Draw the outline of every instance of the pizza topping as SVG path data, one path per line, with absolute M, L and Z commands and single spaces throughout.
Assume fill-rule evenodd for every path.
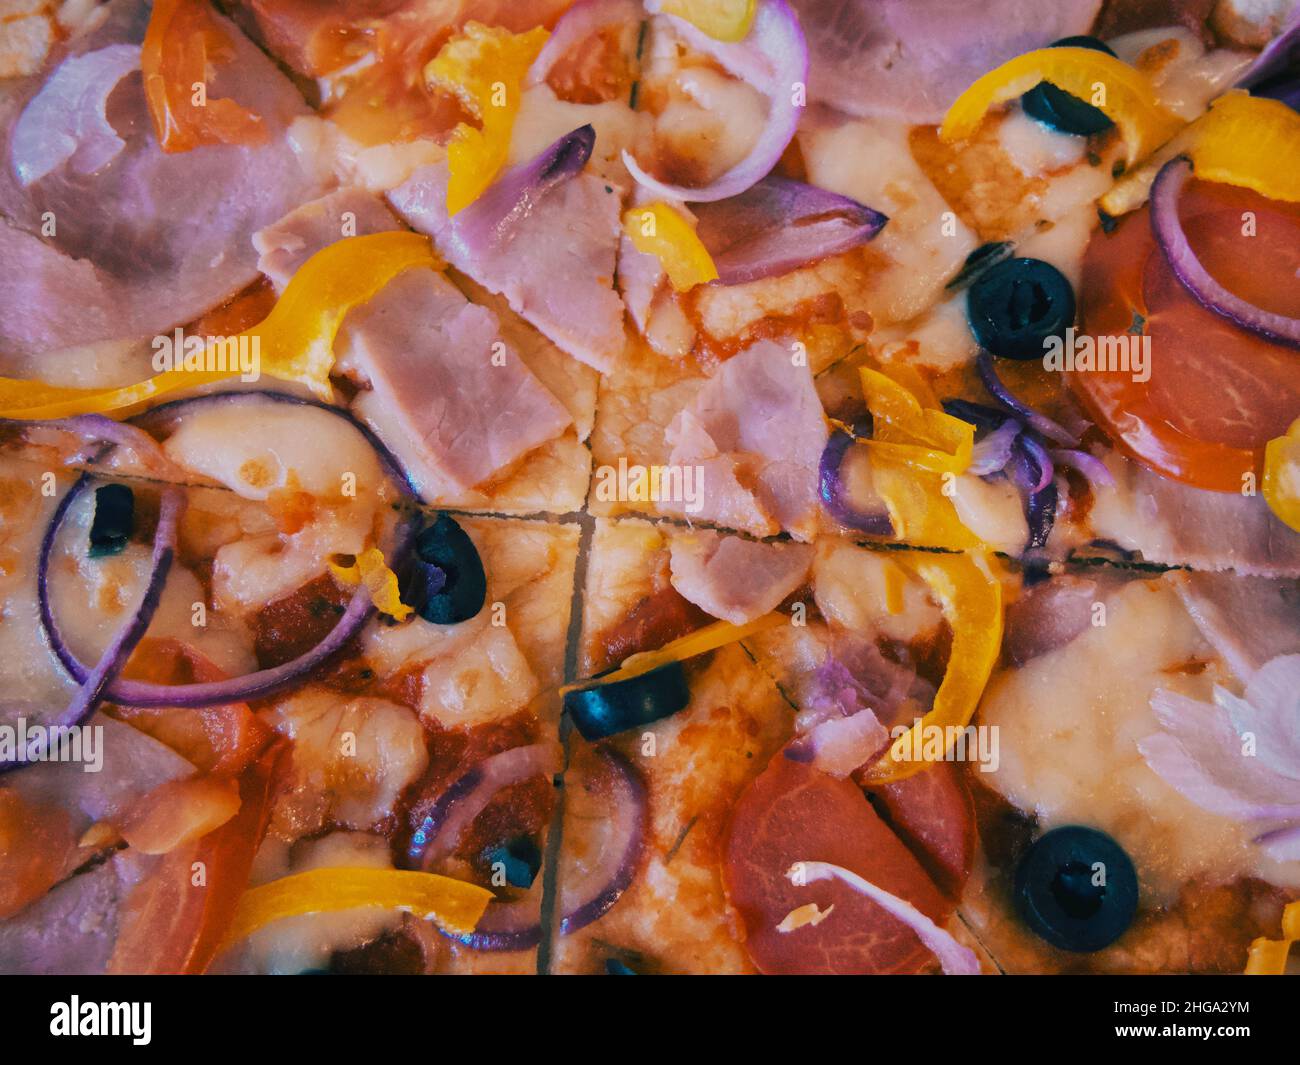
M 430 807 L 412 836 L 407 855 L 408 862 L 414 867 L 428 871 L 453 854 L 474 820 L 502 790 L 538 776 L 552 777 L 563 769 L 563 753 L 558 744 L 545 742 L 513 748 L 487 757 L 470 768 L 444 788 Z
M 237 378 L 242 372 L 237 359 L 226 358 L 233 345 L 257 343 L 260 373 L 285 381 L 302 384 L 327 400 L 333 395 L 328 377 L 333 365 L 333 342 L 343 319 L 352 308 L 365 303 L 400 273 L 413 267 L 437 265 L 425 238 L 405 231 L 345 239 L 322 250 L 298 271 L 266 320 L 223 344 L 224 352 L 206 351 L 204 360 L 222 354 L 220 365 L 236 364 L 229 368 L 197 371 L 177 367 L 134 385 L 110 389 L 67 388 L 36 381 L 0 378 L 0 417 L 24 419 L 50 419 L 87 412 L 105 412 L 135 408 L 174 391 Z
M 906 921 L 837 879 L 798 887 L 785 875 L 795 862 L 829 862 L 855 872 L 936 922 L 944 920 L 952 910 L 916 859 L 874 811 L 860 789 L 849 780 L 838 780 L 778 753 L 738 798 L 723 844 L 723 877 L 728 899 L 745 927 L 745 947 L 757 968 L 766 975 L 915 973 L 933 963 L 930 955 Z M 777 927 L 791 911 L 811 903 L 834 912 L 825 921 L 782 933 Z
M 1250 90 L 1252 94 L 1281 100 L 1293 108 L 1300 107 L 1300 81 L 1296 77 L 1297 63 L 1300 59 L 1300 9 L 1293 9 L 1288 23 L 1278 35 L 1272 38 L 1242 75 L 1237 84 Z
M 693 228 L 681 212 L 668 203 L 656 202 L 628 209 L 623 215 L 623 229 L 637 251 L 657 258 L 674 291 L 683 292 L 718 279 L 718 271 L 708 251 Z
M 978 959 L 972 950 L 960 944 L 948 933 L 909 902 L 881 888 L 855 873 L 838 865 L 815 861 L 797 861 L 786 874 L 793 883 L 800 886 L 822 880 L 837 879 L 878 905 L 892 916 L 908 925 L 939 961 L 945 975 L 978 975 L 980 971 Z
M 832 431 L 819 463 L 819 493 L 824 509 L 832 519 L 848 528 L 879 536 L 892 536 L 894 531 L 888 510 L 884 506 L 868 507 L 854 501 L 842 471 L 851 446 L 857 437 L 869 433 L 869 426 L 863 424 L 861 434 L 856 426 L 852 433 L 837 426 Z
M 1300 737 L 1295 728 L 1297 683 L 1300 679 L 1300 655 L 1278 656 L 1254 674 L 1241 698 L 1216 685 L 1211 704 L 1160 688 L 1151 697 L 1151 707 L 1163 731 L 1144 738 L 1137 745 L 1148 765 L 1181 794 L 1202 808 L 1231 819 L 1246 822 L 1300 822 Z
M 252 143 L 267 137 L 261 118 L 231 99 L 203 96 L 201 104 L 195 100 L 195 85 L 208 82 L 210 65 L 232 59 L 229 41 L 205 0 L 157 0 L 153 5 L 140 57 L 146 99 L 158 143 L 164 152 L 184 152 L 204 145 Z
M 976 368 L 982 383 L 995 402 L 1005 410 L 1023 420 L 1025 424 L 1049 440 L 1070 447 L 1078 446 L 1078 436 L 1017 398 L 1000 378 L 992 360 L 992 354 L 982 350 L 977 357 Z
M 862 706 L 844 716 L 829 716 L 813 725 L 809 730 L 789 744 L 784 752 L 786 757 L 808 765 L 835 778 L 843 779 L 881 753 L 889 741 L 889 733 L 869 706 Z
M 1296 419 L 1286 434 L 1269 441 L 1265 449 L 1265 460 L 1262 484 L 1262 494 L 1274 514 L 1291 529 L 1300 532 L 1300 419 Z
M 1075 300 L 1072 286 L 1061 272 L 1046 262 L 1028 258 L 1012 258 L 990 267 L 970 286 L 967 295 L 967 313 L 970 327 L 980 346 L 998 356 L 1018 360 L 1041 359 L 1047 353 L 1049 341 L 1062 342 L 1066 330 L 1075 323 Z
M 226 936 L 226 943 L 234 943 L 274 921 L 305 914 L 335 912 L 361 907 L 378 907 L 408 910 L 420 918 L 431 920 L 452 935 L 470 935 L 492 899 L 492 892 L 478 886 L 431 873 L 358 867 L 318 869 L 291 875 L 247 890 L 240 898 Z
M 1061 826 L 1038 838 L 1020 861 L 1015 878 L 1016 904 L 1024 920 L 1039 936 L 1060 949 L 1075 952 L 1096 952 L 1117 940 L 1131 924 L 1138 904 L 1138 880 L 1131 859 L 1113 839 L 1096 829 L 1080 826 Z
M 904 779 L 929 766 L 927 746 L 922 742 L 928 728 L 942 727 L 947 738 L 945 750 L 955 741 L 955 732 L 970 722 L 1000 652 L 1003 623 L 1001 583 L 990 569 L 991 559 L 985 555 L 966 553 L 958 555 L 932 555 L 907 563 L 928 586 L 940 604 L 953 633 L 947 668 L 931 709 L 903 735 L 895 739 L 889 749 L 867 773 L 867 782 L 880 783 Z
M 662 0 L 658 7 L 663 13 L 677 16 L 684 19 L 703 32 L 720 41 L 732 43 L 743 41 L 748 34 L 753 23 L 757 6 L 757 0 Z
M 131 488 L 123 484 L 108 484 L 96 488 L 94 516 L 89 534 L 88 558 L 97 558 L 119 554 L 124 550 L 135 528 L 135 498 Z
M 888 221 L 885 215 L 853 199 L 773 173 L 740 194 L 717 201 L 696 204 L 691 208 L 697 219 L 696 233 L 712 256 L 721 284 L 735 285 L 780 275 L 861 246 L 874 238 Z
M 403 587 L 421 617 L 434 624 L 450 625 L 466 621 L 478 615 L 486 601 L 487 587 L 486 574 L 478 550 L 460 525 L 448 514 L 440 513 L 434 522 L 420 531 L 415 540 L 415 556 Z
M 680 662 L 669 662 L 650 671 L 615 681 L 603 682 L 595 686 L 568 691 L 564 696 L 564 707 L 580 733 L 587 739 L 593 741 L 645 726 L 672 715 L 683 709 L 690 702 L 690 689 Z
M 1112 233 L 1096 232 L 1085 256 L 1080 310 L 1083 327 L 1093 339 L 1121 337 L 1139 328 L 1158 367 L 1162 352 L 1176 360 L 1176 369 L 1138 375 L 1121 366 L 1081 368 L 1067 374 L 1069 386 L 1114 445 L 1162 476 L 1239 498 L 1224 507 L 1257 508 L 1269 517 L 1257 498 L 1241 497 L 1247 474 L 1259 475 L 1265 443 L 1287 431 L 1300 401 L 1295 352 L 1249 332 L 1202 306 L 1187 290 L 1156 243 L 1149 219 L 1140 211 L 1122 219 Z M 1242 187 L 1196 180 L 1184 187 L 1177 203 L 1181 225 L 1200 264 L 1232 294 L 1276 315 L 1300 315 L 1294 276 L 1300 213 L 1295 205 L 1267 199 Z M 1288 550 L 1282 538 L 1222 540 L 1240 546 L 1253 541 L 1274 554 Z
M 763 543 L 701 530 L 695 533 L 677 536 L 672 539 L 670 559 L 672 585 L 686 598 L 713 616 L 738 625 L 744 625 L 772 612 L 805 581 L 813 558 L 813 548 L 807 544 Z
M 377 610 L 401 622 L 411 615 L 413 608 L 402 600 L 397 576 L 387 565 L 382 551 L 375 547 L 369 547 L 355 557 L 351 563 L 330 561 L 328 565 L 331 573 L 344 584 L 350 587 L 362 586 L 369 592 L 372 604 Z
M 1044 81 L 1073 96 L 1090 101 L 1119 127 L 1130 165 L 1150 154 L 1177 132 L 1181 123 L 1160 105 L 1148 80 L 1138 71 L 1110 55 L 1085 47 L 1043 48 L 1014 58 L 979 78 L 949 109 L 940 128 L 940 138 L 951 143 L 971 136 L 992 107 L 1023 95 Z
M 714 59 L 728 72 L 750 84 L 767 98 L 769 111 L 762 132 L 744 159 L 706 186 L 690 187 L 665 183 L 650 175 L 626 149 L 622 154 L 623 162 L 636 182 L 655 195 L 671 201 L 700 202 L 722 200 L 745 191 L 770 172 L 793 139 L 802 110 L 800 89 L 807 83 L 808 59 L 803 30 L 786 0 L 759 0 L 752 27 L 742 41 L 735 43 L 719 41 L 677 15 L 667 12 L 661 0 L 648 0 L 647 10 L 653 13 L 663 11 L 690 48 Z
M 1025 113 L 1058 132 L 1083 136 L 1101 133 L 1114 125 L 1104 112 L 1048 83 L 1041 83 L 1021 97 L 1021 104 Z M 1090 49 L 1114 56 L 1114 51 L 1102 41 L 1094 37 L 1082 35 L 1067 37 L 1052 43 L 1049 47 L 1072 47 Z
M 463 122 L 455 128 L 448 148 L 449 180 L 446 193 L 446 213 L 453 217 L 480 197 L 496 178 L 508 159 L 511 136 L 521 100 L 523 78 L 550 35 L 540 27 L 523 34 L 513 34 L 501 29 L 469 21 L 461 33 L 450 39 L 424 69 L 427 83 L 452 93 L 471 116 L 481 123 L 479 130 Z
M 1170 267 L 1181 283 L 1201 305 L 1248 331 L 1278 343 L 1300 348 L 1300 318 L 1272 312 L 1236 295 L 1212 276 L 1199 259 L 1183 228 L 1178 209 L 1180 196 L 1191 174 L 1192 165 L 1186 158 L 1179 157 L 1166 164 L 1161 170 L 1151 189 L 1151 221 L 1157 239 Z M 1300 122 L 1295 133 L 1300 137 Z
M 1300 936 L 1300 901 L 1289 903 L 1283 911 L 1281 940 L 1272 940 L 1262 937 L 1253 941 L 1250 947 L 1248 961 L 1245 971 L 1245 975 L 1283 975 L 1286 971 L 1291 946 Z

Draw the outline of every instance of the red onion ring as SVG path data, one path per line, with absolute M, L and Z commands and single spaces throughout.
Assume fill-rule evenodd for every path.
M 641 860 L 648 813 L 645 787 L 638 772 L 623 756 L 610 749 L 596 749 L 604 771 L 599 785 L 611 798 L 614 835 L 599 864 L 581 883 L 568 887 L 561 885 L 560 904 L 564 915 L 559 922 L 559 934 L 566 935 L 590 924 L 610 909 L 629 887 Z M 473 933 L 454 938 L 473 949 L 496 952 L 529 949 L 542 941 L 540 880 L 525 898 L 508 902 L 492 902 Z
M 526 85 L 535 86 L 545 82 L 556 63 L 566 55 L 571 48 L 609 26 L 639 21 L 642 17 L 641 5 L 634 0 L 579 0 L 557 22 L 546 43 L 538 54 L 527 74 Z
M 795 135 L 802 108 L 794 103 L 795 85 L 806 85 L 808 72 L 808 50 L 802 28 L 786 0 L 759 0 L 753 24 L 745 40 L 734 44 L 717 41 L 676 15 L 665 15 L 691 48 L 710 56 L 732 74 L 753 86 L 768 99 L 769 113 L 764 128 L 748 155 L 716 180 L 702 187 L 680 186 L 659 181 L 644 170 L 626 149 L 622 154 L 623 163 L 637 183 L 666 199 L 697 203 L 722 200 L 743 192 L 771 172 Z M 647 0 L 646 10 L 658 14 L 662 5 L 656 0 Z
M 832 430 L 819 462 L 819 492 L 824 508 L 833 519 L 844 526 L 872 535 L 889 536 L 895 534 L 887 510 L 870 511 L 861 508 L 848 499 L 840 470 L 854 438 L 839 428 Z
M 1052 459 L 1059 465 L 1071 466 L 1085 476 L 1092 484 L 1109 487 L 1114 486 L 1115 481 L 1110 471 L 1102 461 L 1087 451 L 1076 449 L 1053 449 L 1048 452 Z
M 979 476 L 987 476 L 1002 471 L 1006 466 L 1011 457 L 1013 448 L 1024 427 L 1016 418 L 1008 417 L 996 428 L 991 431 L 974 445 L 970 464 L 966 472 Z
M 413 835 L 407 858 L 412 868 L 429 871 L 454 851 L 468 826 L 501 790 L 540 775 L 554 776 L 563 768 L 563 752 L 558 743 L 542 742 L 509 749 L 490 756 L 477 763 L 454 780 L 440 794 Z
M 641 776 L 629 761 L 612 748 L 597 749 L 606 771 L 600 786 L 607 790 L 613 808 L 611 819 L 614 830 L 613 845 L 605 848 L 597 869 L 579 884 L 572 887 L 560 884 L 560 900 L 564 914 L 559 927 L 560 935 L 567 935 L 594 922 L 614 905 L 631 884 L 641 860 L 648 817 L 646 788 Z
M 988 392 L 1001 407 L 1023 419 L 1028 425 L 1047 438 L 1068 447 L 1078 446 L 1078 438 L 1056 422 L 1025 404 L 1015 397 L 1000 379 L 994 367 L 992 354 L 982 348 L 977 356 L 976 367 L 980 378 Z
M 1235 295 L 1213 278 L 1201 263 L 1187 237 L 1178 214 L 1178 202 L 1183 189 L 1192 172 L 1191 161 L 1180 155 L 1161 168 L 1152 186 L 1150 200 L 1152 230 L 1173 272 L 1183 286 L 1203 307 L 1247 331 L 1286 346 L 1300 347 L 1300 319 L 1270 312 Z
M 45 734 L 47 747 L 50 727 L 68 727 L 80 725 L 90 717 L 103 699 L 109 686 L 118 675 L 134 649 L 144 636 L 158 607 L 173 560 L 177 543 L 179 519 L 185 508 L 186 498 L 181 488 L 170 486 L 163 490 L 158 521 L 153 542 L 149 576 L 139 607 L 115 634 L 95 665 L 81 681 L 79 689 L 63 712 L 48 726 Z M 60 502 L 43 538 L 41 554 L 46 559 L 58 528 L 73 502 L 91 481 L 91 474 L 83 474 Z M 33 744 L 26 750 L 24 759 L 0 763 L 0 773 L 31 764 L 41 756 L 44 746 Z
M 357 589 L 340 619 L 321 642 L 302 655 L 276 667 L 220 681 L 181 685 L 168 685 L 112 678 L 104 688 L 101 697 L 110 702 L 137 707 L 202 707 L 259 699 L 288 687 L 341 649 L 362 627 L 374 611 L 368 590 L 362 585 Z M 362 433 L 407 496 L 413 491 L 400 465 L 373 433 L 344 410 L 314 400 L 272 392 L 217 393 L 174 401 L 147 412 L 146 418 L 200 404 L 256 399 L 312 406 L 335 415 Z M 53 517 L 43 539 L 38 562 L 38 603 L 42 628 L 50 646 L 68 674 L 78 683 L 84 685 L 92 672 L 71 652 L 54 618 L 49 595 L 49 562 L 56 537 L 72 501 L 67 497 Z M 392 567 L 400 569 L 414 541 L 413 520 L 401 522 L 390 556 Z M 84 489 L 90 478 L 82 478 L 69 494 L 72 498 Z
M 1300 109 L 1300 7 L 1294 7 L 1279 35 L 1269 42 L 1238 80 L 1235 85 L 1249 89 L 1252 94 L 1278 99 L 1294 109 Z

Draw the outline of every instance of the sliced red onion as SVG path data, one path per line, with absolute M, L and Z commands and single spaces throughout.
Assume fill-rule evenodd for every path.
M 553 67 L 575 46 L 609 26 L 624 25 L 636 22 L 643 18 L 642 6 L 634 0 L 581 0 L 575 4 L 558 20 L 547 41 L 529 69 L 526 84 L 534 86 L 545 82 Z
M 104 698 L 107 690 L 147 631 L 159 604 L 174 557 L 178 535 L 178 523 L 187 503 L 184 493 L 179 487 L 171 486 L 162 489 L 160 510 L 153 543 L 149 575 L 139 606 L 115 634 L 95 665 L 80 682 L 80 687 L 66 708 L 50 725 L 64 727 L 80 725 L 90 717 Z M 83 474 L 60 502 L 43 538 L 40 557 L 46 559 L 58 528 L 74 501 L 91 481 L 90 474 Z M 0 763 L 0 774 L 40 759 L 43 746 L 32 745 L 23 758 Z M 42 733 L 48 746 L 49 729 Z
M 864 707 L 846 716 L 831 716 L 813 726 L 810 731 L 792 741 L 785 749 L 785 757 L 806 764 L 839 779 L 843 779 L 878 755 L 888 746 L 890 738 L 888 730 L 883 726 L 871 708 Z
M 1242 740 L 1226 709 L 1235 697 L 1216 686 L 1214 703 L 1208 703 L 1161 689 L 1152 694 L 1151 707 L 1163 731 L 1140 740 L 1137 747 L 1149 766 L 1172 787 L 1201 808 L 1241 822 L 1300 819 L 1300 779 L 1282 775 L 1259 758 L 1243 754 Z M 1256 709 L 1265 714 L 1288 710 L 1288 702 L 1275 706 L 1261 706 Z
M 887 510 L 870 511 L 862 509 L 849 499 L 841 474 L 841 468 L 853 438 L 843 430 L 835 429 L 831 433 L 819 462 L 819 493 L 826 511 L 836 521 L 845 526 L 871 535 L 892 536 L 894 531 Z
M 693 210 L 698 222 L 696 232 L 712 256 L 722 285 L 735 285 L 785 273 L 864 244 L 876 236 L 888 220 L 885 215 L 850 198 L 771 173 L 744 192 L 720 201 L 697 204 Z
M 598 786 L 606 793 L 610 803 L 610 837 L 596 863 L 578 883 L 560 883 L 560 903 L 563 916 L 559 926 L 560 934 L 567 935 L 592 923 L 611 908 L 631 884 L 641 860 L 648 817 L 646 789 L 639 773 L 620 753 L 608 748 L 597 750 L 604 772 Z
M 924 944 L 938 959 L 945 975 L 979 975 L 981 970 L 977 956 L 909 902 L 881 888 L 855 873 L 838 865 L 819 861 L 796 862 L 786 874 L 798 887 L 823 880 L 838 879 L 880 907 L 913 930 Z
M 1041 493 L 1052 481 L 1055 473 L 1054 464 L 1044 446 L 1031 434 L 1026 433 L 1019 436 L 1018 445 L 1030 459 L 1037 471 L 1037 480 L 1027 486 L 1030 493 L 1035 494 Z
M 1263 766 L 1288 779 L 1300 780 L 1300 654 L 1281 654 L 1272 658 L 1254 672 L 1248 680 L 1243 699 L 1225 691 L 1219 693 L 1218 702 L 1227 712 L 1236 732 L 1242 735 L 1249 733 L 1255 737 L 1257 759 Z
M 1113 487 L 1115 483 L 1114 477 L 1103 461 L 1086 451 L 1078 449 L 1052 449 L 1048 453 L 1057 465 L 1069 466 L 1079 471 L 1095 486 Z
M 532 213 L 548 191 L 580 174 L 591 157 L 596 137 L 594 127 L 588 124 L 574 130 L 560 138 L 532 159 L 508 169 L 497 178 L 480 197 L 457 214 L 451 221 L 448 238 L 460 244 L 470 260 L 488 249 L 496 247 L 520 221 Z
M 15 122 L 10 149 L 11 163 L 22 187 L 37 182 L 71 160 L 77 173 L 91 175 L 112 161 L 120 153 L 125 143 L 106 118 L 107 98 L 122 79 L 140 66 L 140 46 L 117 44 L 64 59 L 29 103 Z
M 1017 415 L 1043 436 L 1057 443 L 1074 448 L 1079 442 L 1077 437 L 1054 421 L 1020 401 L 1006 387 L 997 374 L 991 353 L 982 349 L 977 356 L 976 364 L 978 373 L 989 394 L 1006 410 Z
M 1292 10 L 1279 35 L 1269 42 L 1237 81 L 1237 86 L 1249 89 L 1252 94 L 1281 100 L 1294 109 L 1300 109 L 1300 6 L 1295 6 Z
M 1266 832 L 1254 838 L 1253 842 L 1260 846 L 1270 859 L 1281 862 L 1300 861 L 1300 824 L 1293 824 L 1285 827 Z
M 1023 429 L 1022 423 L 1013 418 L 1007 418 L 997 428 L 990 432 L 974 445 L 970 464 L 966 472 L 979 476 L 986 476 L 1002 471 L 1010 460 L 1014 446 Z
M 179 685 L 167 685 L 115 678 L 104 688 L 103 699 L 117 704 L 142 707 L 181 706 L 195 708 L 262 698 L 288 687 L 332 656 L 359 632 L 374 610 L 368 588 L 359 585 L 342 616 L 322 641 L 300 656 L 276 667 L 220 681 Z M 174 401 L 149 411 L 143 418 L 153 419 L 162 414 L 172 415 L 195 405 L 222 402 L 271 401 L 313 406 L 337 416 L 362 433 L 402 491 L 410 496 L 413 490 L 402 468 L 373 433 L 344 410 L 318 401 L 271 392 L 217 393 Z M 53 516 L 42 542 L 37 571 L 38 600 L 42 627 L 50 646 L 67 672 L 79 684 L 84 684 L 92 672 L 72 653 L 53 616 L 49 591 L 49 566 L 54 543 L 72 500 L 68 498 Z M 414 517 L 400 523 L 388 558 L 394 571 L 402 571 L 414 539 Z M 68 494 L 75 498 L 89 481 L 85 477 Z
M 437 864 L 454 852 L 465 830 L 501 790 L 537 776 L 554 776 L 563 768 L 563 751 L 557 742 L 543 742 L 510 749 L 488 757 L 473 766 L 456 779 L 438 796 L 414 834 L 407 855 L 410 867 L 431 872 Z
M 1151 222 L 1154 235 L 1175 275 L 1187 291 L 1206 309 L 1230 321 L 1249 332 L 1290 347 L 1300 347 L 1300 320 L 1265 310 L 1232 293 L 1212 277 L 1198 259 L 1183 228 L 1178 211 L 1178 204 L 1182 190 L 1192 174 L 1192 165 L 1186 157 L 1177 157 L 1161 168 L 1152 187 L 1150 199 Z
M 138 427 L 125 422 L 120 422 L 101 414 L 91 413 L 68 418 L 34 423 L 14 422 L 32 428 L 72 433 L 91 443 L 108 443 L 133 453 L 141 464 L 146 474 L 163 479 L 186 481 L 190 476 L 167 457 L 155 439 Z M 98 449 L 94 452 L 77 455 L 72 462 L 98 463 L 107 453 Z
M 769 109 L 764 128 L 746 157 L 710 184 L 695 188 L 664 183 L 647 173 L 626 149 L 621 156 L 634 180 L 660 197 L 694 203 L 719 201 L 740 194 L 770 173 L 794 137 L 802 108 L 795 101 L 797 87 L 806 86 L 808 70 L 807 45 L 799 22 L 786 0 L 759 0 L 754 22 L 746 39 L 738 43 L 719 42 L 676 15 L 667 15 L 674 28 L 692 49 L 711 56 L 728 72 L 750 84 L 768 99 Z M 647 0 L 646 11 L 660 13 L 660 0 Z

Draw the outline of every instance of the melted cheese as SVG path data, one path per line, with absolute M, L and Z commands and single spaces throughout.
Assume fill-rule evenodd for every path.
M 923 585 L 912 579 L 899 582 L 899 565 L 886 553 L 859 547 L 842 540 L 824 539 L 818 542 L 812 573 L 813 594 L 819 610 L 825 618 L 855 632 L 879 634 L 904 643 L 933 630 L 942 622 L 941 610 L 929 598 Z
M 1213 657 L 1168 580 L 1132 582 L 1108 602 L 1107 624 L 1088 629 L 1067 645 L 992 679 L 980 707 L 981 724 L 999 729 L 1001 766 L 984 779 L 1016 805 L 1038 816 L 1041 830 L 1074 823 L 1094 826 L 1113 836 L 1133 859 L 1146 903 L 1159 905 L 1174 900 L 1183 884 L 1196 878 L 1219 884 L 1252 875 L 1283 884 L 1300 884 L 1300 863 L 1273 864 L 1252 844 L 1250 828 L 1203 811 L 1174 790 L 1147 766 L 1136 743 L 1160 729 L 1148 703 L 1157 687 L 1208 700 L 1213 680 L 1210 669 L 1199 673 L 1181 671 L 1184 665 Z
M 1119 58 L 1147 74 L 1161 105 L 1189 122 L 1204 112 L 1210 101 L 1231 87 L 1254 57 L 1250 52 L 1218 49 L 1207 52 L 1199 40 L 1189 31 L 1180 27 L 1165 27 L 1126 34 L 1108 42 Z

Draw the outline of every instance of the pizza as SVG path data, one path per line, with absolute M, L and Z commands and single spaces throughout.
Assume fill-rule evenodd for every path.
M 978 6 L 940 0 L 157 0 L 58 5 L 31 0 L 0 15 L 0 973 L 31 974 L 1092 974 L 1284 972 L 1300 920 L 1300 11 L 1289 0 L 1002 0 Z

